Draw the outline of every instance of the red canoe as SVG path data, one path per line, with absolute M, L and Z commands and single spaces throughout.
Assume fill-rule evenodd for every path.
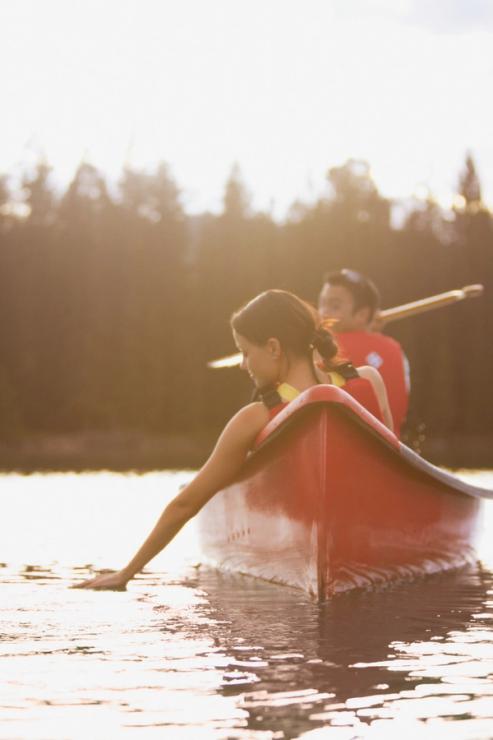
M 493 494 L 469 485 L 425 461 L 399 442 L 395 436 L 345 392 L 333 386 L 316 386 L 304 392 L 271 421 L 262 432 L 257 449 L 252 453 L 235 482 L 217 494 L 199 514 L 199 525 L 204 555 L 220 567 L 300 588 L 322 599 L 343 591 L 399 578 L 457 567 L 474 558 L 473 546 L 482 496 Z

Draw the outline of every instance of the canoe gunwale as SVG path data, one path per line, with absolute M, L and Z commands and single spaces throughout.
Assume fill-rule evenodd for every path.
M 300 401 L 290 413 L 287 406 L 285 415 L 260 442 L 249 455 L 246 465 L 248 468 L 251 462 L 257 462 L 263 451 L 267 448 L 302 418 L 315 408 L 326 408 L 344 416 L 364 430 L 389 452 L 400 460 L 402 464 L 426 476 L 430 476 L 436 481 L 458 493 L 482 499 L 493 499 L 493 491 L 475 486 L 465 482 L 454 475 L 430 463 L 401 442 L 385 428 L 386 434 L 382 434 L 380 428 L 384 426 L 376 419 L 369 421 L 367 409 L 359 409 L 359 404 L 351 398 L 351 403 L 343 402 L 337 398 L 307 398 L 303 404 L 303 397 L 311 392 L 307 391 L 299 397 Z M 334 389 L 339 395 L 342 389 Z

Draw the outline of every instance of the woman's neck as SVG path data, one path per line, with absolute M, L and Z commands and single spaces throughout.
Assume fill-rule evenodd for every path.
M 285 368 L 279 379 L 279 383 L 286 383 L 295 388 L 299 391 L 303 391 L 317 384 L 319 381 L 316 376 L 314 369 L 310 361 L 303 358 L 299 359 L 292 359 L 286 362 Z

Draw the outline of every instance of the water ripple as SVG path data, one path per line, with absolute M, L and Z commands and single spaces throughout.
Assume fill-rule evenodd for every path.
M 277 740 L 293 738 L 346 740 L 357 738 L 491 739 L 493 722 L 493 561 L 490 551 L 493 529 L 491 518 L 482 563 L 457 571 L 361 593 L 351 593 L 320 606 L 297 591 L 195 566 L 198 556 L 193 528 L 186 529 L 173 547 L 121 593 L 70 590 L 69 586 L 93 571 L 124 562 L 163 504 L 163 489 L 170 495 L 187 474 L 140 476 L 35 476 L 15 482 L 9 495 L 10 477 L 4 478 L 4 500 L 11 516 L 1 524 L 2 562 L 0 573 L 0 657 L 3 663 L 0 696 L 0 739 L 47 740 L 134 737 Z M 116 506 L 121 513 L 115 538 L 108 540 L 107 523 Z M 94 524 L 95 509 L 103 520 Z M 78 489 L 68 493 L 68 483 Z

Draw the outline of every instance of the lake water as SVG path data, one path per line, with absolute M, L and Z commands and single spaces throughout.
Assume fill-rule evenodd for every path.
M 13 475 L 1 476 L 0 563 L 0 739 L 43 740 L 137 738 L 205 739 L 288 738 L 351 740 L 355 738 L 489 739 L 493 737 L 493 505 L 485 504 L 483 527 L 476 566 L 370 592 L 348 594 L 321 606 L 295 590 L 196 566 L 200 559 L 192 521 L 169 547 L 122 593 L 69 590 L 69 586 L 95 568 L 122 566 L 141 542 L 165 504 L 190 477 L 191 472 L 140 475 L 93 474 Z M 493 488 L 493 473 L 465 473 L 463 477 L 481 486 Z

